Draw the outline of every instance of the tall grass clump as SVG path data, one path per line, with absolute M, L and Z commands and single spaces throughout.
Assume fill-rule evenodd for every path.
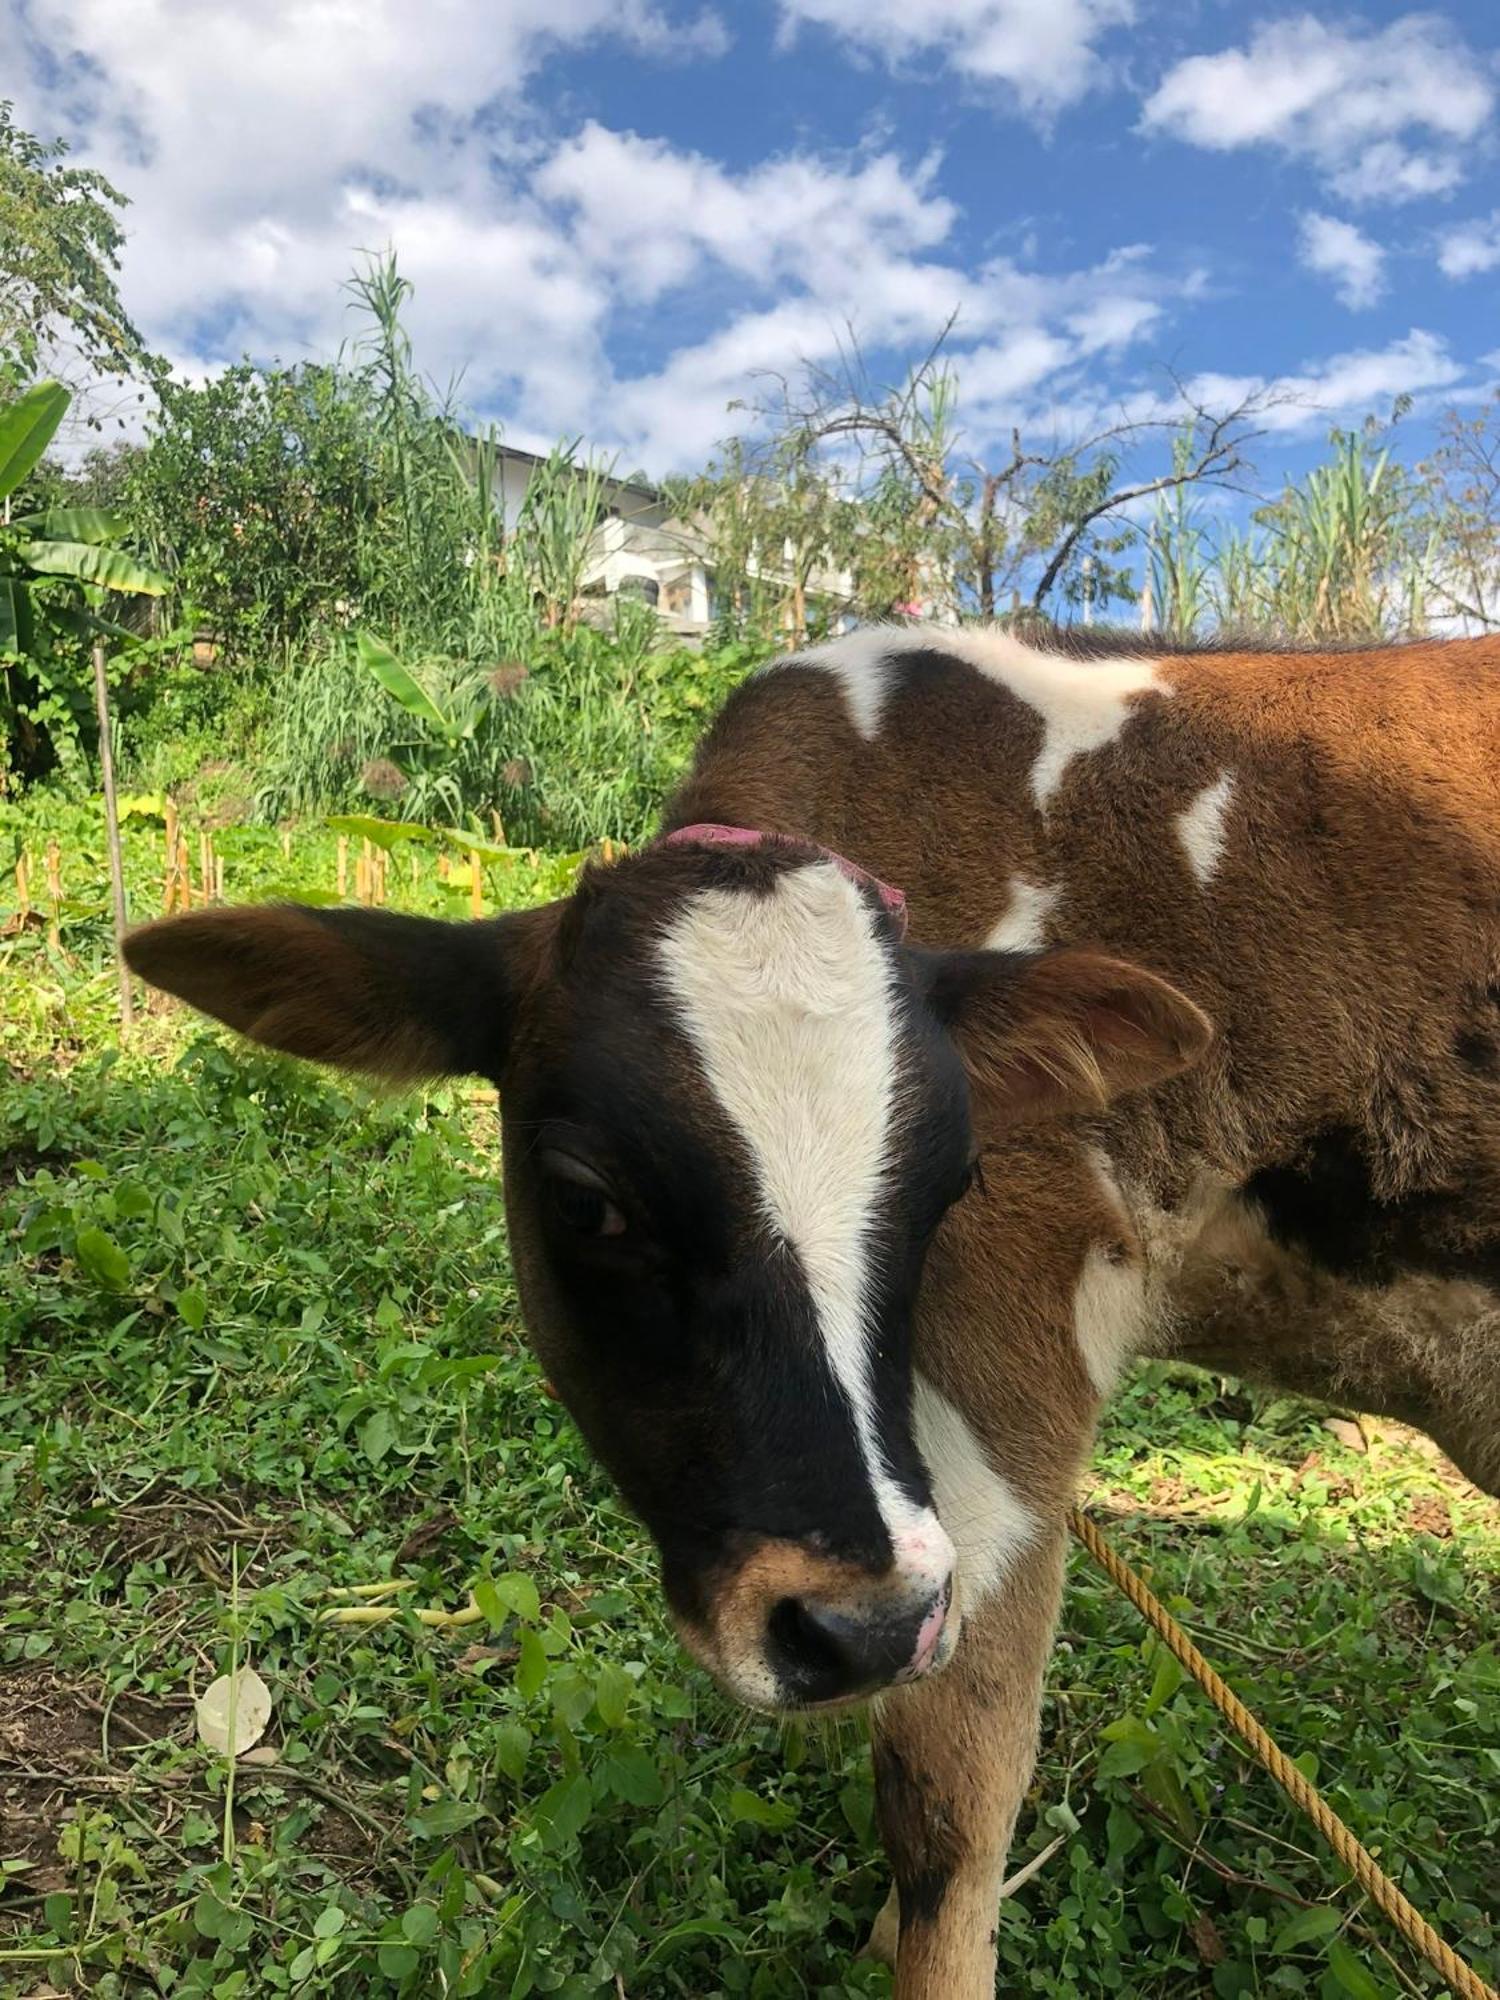
M 1375 643 L 1424 631 L 1440 535 L 1422 488 L 1372 428 L 1332 433 L 1330 458 L 1253 512 L 1248 527 L 1213 519 L 1192 489 L 1181 485 L 1156 501 L 1148 545 L 1152 623 L 1183 641 L 1214 632 L 1300 643 Z
M 753 657 L 748 648 L 726 648 L 704 653 L 659 645 L 659 628 L 646 607 L 631 607 L 617 635 L 579 625 L 570 632 L 538 628 L 522 655 L 478 663 L 435 654 L 409 664 L 423 699 L 406 706 L 375 682 L 354 646 L 313 656 L 286 678 L 270 731 L 255 811 L 272 819 L 360 809 L 423 823 L 476 824 L 492 833 L 496 817 L 510 844 L 576 850 L 604 837 L 632 844 L 645 835 L 667 789 L 684 768 L 702 723 Z

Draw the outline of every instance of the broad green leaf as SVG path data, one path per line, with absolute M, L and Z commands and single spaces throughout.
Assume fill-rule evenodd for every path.
M 768 1801 L 744 1787 L 736 1787 L 730 1793 L 729 1808 L 732 1818 L 775 1830 L 783 1829 L 791 1825 L 797 1817 L 797 1807 L 785 1802 Z
M 313 1933 L 316 1938 L 321 1939 L 337 1936 L 345 1927 L 346 1915 L 343 1909 L 336 1904 L 327 1904 L 319 1914 L 313 1925 Z
M 496 1761 L 503 1773 L 518 1783 L 524 1775 L 532 1742 L 531 1732 L 523 1725 L 511 1720 L 497 1725 L 491 1735 Z
M 56 432 L 71 401 L 69 391 L 59 383 L 50 381 L 34 385 L 0 413 L 0 499 L 15 491 L 37 464 Z
M 443 828 L 436 830 L 442 837 L 484 862 L 515 861 L 523 859 L 528 850 L 497 845 L 459 829 Z
M 595 1703 L 601 1720 L 610 1728 L 617 1729 L 625 1722 L 636 1683 L 616 1663 L 608 1662 L 602 1667 L 595 1688 Z
M 207 1301 L 202 1291 L 196 1287 L 186 1287 L 178 1294 L 175 1302 L 179 1316 L 193 1332 L 201 1331 L 206 1321 L 207 1313 Z
M 15 518 L 10 525 L 35 538 L 92 544 L 117 541 L 130 534 L 130 517 L 121 510 L 87 507 L 64 507 L 46 510 Z
M 658 1767 L 646 1750 L 636 1746 L 615 1747 L 606 1753 L 599 1766 L 601 1780 L 613 1794 L 628 1803 L 647 1808 L 660 1804 L 664 1794 L 664 1788 Z
M 362 631 L 357 637 L 357 650 L 361 663 L 406 711 L 451 738 L 456 732 L 453 722 L 387 645 Z
M 88 1277 L 111 1290 L 123 1290 L 129 1283 L 131 1272 L 128 1258 L 115 1240 L 104 1231 L 96 1227 L 88 1227 L 79 1231 L 76 1241 L 77 1260 Z
M 73 577 L 115 592 L 154 596 L 163 595 L 172 588 L 169 577 L 121 551 L 74 541 L 32 541 L 22 545 L 19 556 L 37 574 Z
M 1330 1942 L 1328 1954 L 1329 1968 L 1342 1989 L 1355 2000 L 1387 2000 L 1389 1988 L 1377 1980 L 1355 1956 L 1348 1944 L 1338 1937 Z
M 441 1799 L 420 1811 L 411 1815 L 408 1822 L 414 1832 L 425 1838 L 444 1838 L 467 1828 L 480 1817 L 480 1807 L 454 1799 Z
M 1277 1931 L 1272 1946 L 1274 1952 L 1280 1954 L 1289 1952 L 1308 1942 L 1328 1937 L 1338 1930 L 1344 1918 L 1338 1907 L 1328 1904 L 1321 1904 L 1312 1908 L 1297 1911 Z
M 13 653 L 26 656 L 33 650 L 33 622 L 26 584 L 20 577 L 0 576 L 0 653 Z
M 359 1435 L 361 1447 L 372 1464 L 378 1466 L 388 1453 L 396 1438 L 396 1424 L 390 1412 L 383 1408 L 376 1410 L 360 1428 Z
M 387 1979 L 397 1982 L 404 1980 L 417 1970 L 421 1960 L 418 1952 L 407 1943 L 385 1942 L 379 1945 L 376 1955 L 377 1968 Z
M 1162 1648 L 1158 1658 L 1152 1687 L 1142 1710 L 1143 1716 L 1150 1717 L 1166 1704 L 1183 1684 L 1184 1672 L 1173 1655 Z
M 436 837 L 435 830 L 417 823 L 394 822 L 371 815 L 351 815 L 330 815 L 324 822 L 330 830 L 347 835 L 352 838 L 367 839 L 374 845 L 388 851 L 400 842 L 427 841 Z
M 519 1573 L 504 1573 L 491 1579 L 496 1597 L 501 1605 L 525 1621 L 534 1624 L 540 1619 L 540 1605 L 538 1592 L 534 1582 L 529 1576 Z
M 524 1699 L 531 1699 L 544 1684 L 549 1670 L 549 1662 L 539 1636 L 531 1627 L 525 1627 L 520 1634 L 520 1657 L 515 1670 L 515 1686 Z
M 401 1924 L 403 1935 L 409 1943 L 420 1948 L 430 1946 L 437 1937 L 439 1926 L 439 1917 L 436 1907 L 429 1903 L 418 1903 L 409 1908 L 402 1917 Z
M 562 1846 L 580 1832 L 592 1813 L 594 1802 L 591 1781 L 582 1773 L 576 1773 L 550 1786 L 532 1808 L 532 1820 L 549 1848 Z

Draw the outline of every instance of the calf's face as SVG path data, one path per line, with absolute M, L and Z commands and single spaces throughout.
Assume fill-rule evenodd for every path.
M 140 974 L 273 1048 L 394 1078 L 472 1071 L 500 1085 L 508 1217 L 525 1318 L 537 1355 L 595 1451 L 660 1545 L 665 1590 L 684 1641 L 735 1696 L 762 1709 L 850 1700 L 942 1666 L 957 1641 L 961 1580 L 912 1431 L 912 1327 L 926 1246 L 972 1175 L 971 1074 L 1019 1121 L 1100 1102 L 1187 1066 L 1208 1038 L 1192 1004 L 1148 974 L 1090 954 L 933 954 L 907 948 L 881 900 L 813 848 L 771 842 L 745 851 L 662 846 L 588 876 L 568 901 L 478 924 L 448 925 L 381 912 L 267 908 L 199 912 L 137 931 L 126 952 Z

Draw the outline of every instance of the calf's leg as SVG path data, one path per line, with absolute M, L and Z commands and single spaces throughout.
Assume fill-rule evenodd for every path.
M 1061 1520 L 1045 1529 L 1010 1571 L 1002 1588 L 968 1615 L 954 1659 L 943 1673 L 882 1696 L 872 1716 L 877 1819 L 893 1868 L 899 1913 L 895 1992 L 898 2000 L 992 2000 L 995 1986 L 995 1925 L 1012 1830 L 1034 1766 L 1042 1679 L 1057 1617 L 1065 1536 Z

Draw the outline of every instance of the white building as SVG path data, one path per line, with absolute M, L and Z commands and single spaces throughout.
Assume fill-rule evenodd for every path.
M 651 604 L 664 625 L 674 634 L 688 640 L 702 639 L 719 613 L 717 591 L 705 525 L 673 516 L 662 493 L 642 479 L 603 479 L 604 510 L 584 580 L 584 596 L 603 607 L 622 595 L 634 595 Z M 534 470 L 547 461 L 535 454 L 502 444 L 495 448 L 495 480 L 498 499 L 507 525 L 515 525 Z M 808 583 L 809 608 L 826 615 L 833 630 L 852 624 L 853 578 L 847 570 L 816 570 Z M 769 581 L 784 581 L 786 575 L 767 570 Z M 587 477 L 586 467 L 580 464 L 576 477 Z

